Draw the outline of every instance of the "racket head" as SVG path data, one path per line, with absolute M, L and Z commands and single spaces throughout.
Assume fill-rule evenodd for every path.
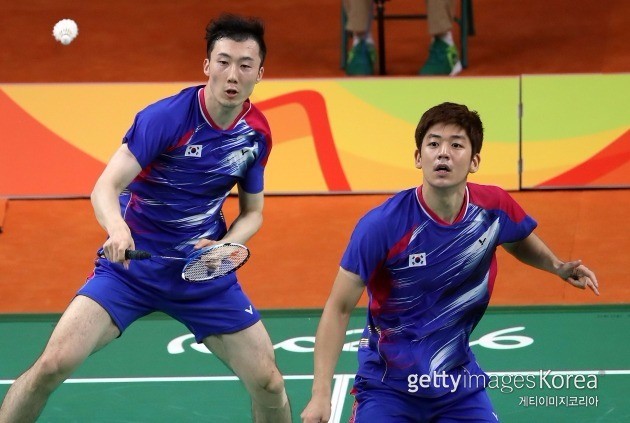
M 231 274 L 244 265 L 250 257 L 250 251 L 246 246 L 236 243 L 223 243 L 201 249 L 188 259 L 182 270 L 182 278 L 187 281 L 192 282 L 206 282 Z

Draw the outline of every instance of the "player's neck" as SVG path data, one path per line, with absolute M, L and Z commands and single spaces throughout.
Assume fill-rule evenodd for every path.
M 453 223 L 459 215 L 465 198 L 465 184 L 460 186 L 445 188 L 437 188 L 425 183 L 422 187 L 422 198 L 431 211 L 443 221 L 449 223 Z
M 226 129 L 230 128 L 233 124 L 236 118 L 240 115 L 243 110 L 243 105 L 240 105 L 240 107 L 230 108 L 225 108 L 218 104 L 216 108 L 208 104 L 208 112 L 214 124 L 218 126 L 221 129 Z
M 235 122 L 239 115 L 245 111 L 247 106 L 244 104 L 249 102 L 247 101 L 244 103 L 230 107 L 220 103 L 216 98 L 213 98 L 210 90 L 204 88 L 202 91 L 203 106 L 205 110 L 206 115 L 214 126 L 224 130 L 230 128 Z

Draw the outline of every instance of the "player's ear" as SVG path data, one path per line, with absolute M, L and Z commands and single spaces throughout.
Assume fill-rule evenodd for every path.
M 415 158 L 415 166 L 417 169 L 421 169 L 422 167 L 421 155 L 420 151 L 416 149 L 415 152 L 414 156 Z
M 477 153 L 472 157 L 469 169 L 469 173 L 473 173 L 478 172 L 481 159 L 480 155 L 481 154 Z
M 210 62 L 208 58 L 205 58 L 203 64 L 203 70 L 205 75 L 208 76 L 210 75 Z
M 261 66 L 259 69 L 258 74 L 256 79 L 256 83 L 260 82 L 261 78 L 262 79 L 264 71 L 264 67 Z

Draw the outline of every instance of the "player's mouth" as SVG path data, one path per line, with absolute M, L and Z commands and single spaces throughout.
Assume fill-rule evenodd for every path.
M 228 89 L 226 89 L 225 92 L 228 98 L 233 98 L 237 96 L 238 94 L 238 90 L 230 88 Z
M 450 172 L 452 170 L 450 166 L 446 164 L 438 164 L 434 166 L 434 172 L 438 173 L 439 174 L 446 174 Z

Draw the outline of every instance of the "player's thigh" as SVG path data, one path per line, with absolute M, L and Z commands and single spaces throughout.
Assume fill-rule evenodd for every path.
M 402 413 L 395 403 L 379 402 L 371 400 L 361 401 L 363 402 L 355 401 L 353 408 L 352 415 L 350 421 L 354 423 L 369 423 L 376 422 L 399 423 L 416 423 L 420 421 Z
M 250 381 L 258 383 L 265 383 L 272 373 L 277 372 L 273 348 L 270 338 L 262 322 L 259 321 L 253 325 L 236 333 L 209 336 L 203 339 L 203 343 L 224 362 L 245 382 Z
M 464 422 L 487 423 L 496 423 L 500 421 L 495 411 L 486 390 L 481 390 L 459 398 L 440 411 L 438 418 L 434 419 L 434 423 L 455 423 Z
M 352 412 L 351 421 L 355 423 L 369 423 L 376 422 L 399 423 L 413 423 L 429 421 L 423 413 L 423 408 L 418 406 L 418 400 L 388 387 L 379 381 L 359 378 L 355 386 L 355 401 Z
M 93 352 L 101 348 L 117 337 L 120 333 L 107 312 L 95 301 L 85 296 L 77 296 L 72 301 L 59 320 L 50 338 L 42 355 L 42 359 L 49 362 L 63 370 L 67 368 L 73 368 L 82 362 Z

